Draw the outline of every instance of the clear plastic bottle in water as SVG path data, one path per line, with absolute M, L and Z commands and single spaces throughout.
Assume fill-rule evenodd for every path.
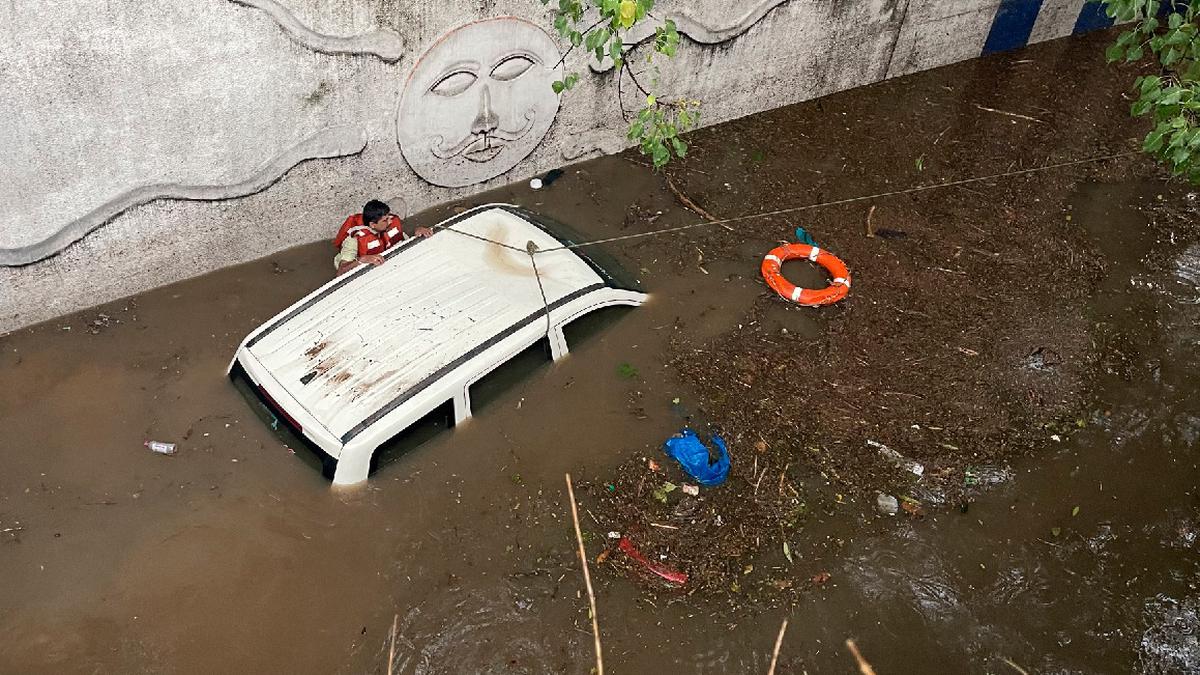
M 156 441 L 146 440 L 144 445 L 152 451 L 156 453 L 167 455 L 172 455 L 176 453 L 177 448 L 176 444 Z

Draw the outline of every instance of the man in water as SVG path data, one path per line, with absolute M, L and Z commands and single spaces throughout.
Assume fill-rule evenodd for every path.
M 370 200 L 364 206 L 362 213 L 349 216 L 340 228 L 333 242 L 339 252 L 334 259 L 335 272 L 340 275 L 362 264 L 379 265 L 385 262 L 382 253 L 405 239 L 400 218 L 393 214 L 386 203 L 376 200 Z M 417 227 L 412 234 L 418 237 L 427 237 L 432 235 L 434 231 L 427 227 Z

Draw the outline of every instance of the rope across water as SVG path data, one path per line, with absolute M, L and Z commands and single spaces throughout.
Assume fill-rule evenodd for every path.
M 550 313 L 548 301 L 536 261 L 537 254 L 673 233 L 701 227 L 775 216 L 820 208 L 908 194 L 1028 174 L 1137 155 L 1139 151 L 1122 152 L 975 177 L 860 196 L 820 202 L 720 219 L 702 221 L 686 225 L 665 228 L 545 248 L 540 248 L 531 240 L 522 248 L 476 234 L 455 229 L 451 226 L 446 226 L 441 229 L 486 242 L 517 252 L 529 254 L 544 306 L 547 324 L 546 333 L 548 338 L 551 331 Z
M 854 197 L 825 201 L 713 220 L 707 220 L 685 225 L 646 231 L 539 249 L 532 251 L 447 226 L 442 229 L 500 246 L 513 251 L 529 253 L 531 257 L 538 253 L 544 253 L 673 233 L 711 225 L 721 225 L 740 221 L 764 218 L 815 209 L 957 186 L 1033 173 L 1138 155 L 1140 150 L 1117 153 L 992 174 L 987 175 Z

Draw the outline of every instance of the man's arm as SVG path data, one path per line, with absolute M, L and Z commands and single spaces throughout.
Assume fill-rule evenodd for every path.
M 342 244 L 338 254 L 334 258 L 336 273 L 339 276 L 351 270 L 360 264 L 372 264 L 377 265 L 382 263 L 383 259 L 379 256 L 375 255 L 365 256 L 361 258 L 358 257 L 358 241 L 353 237 L 346 237 Z

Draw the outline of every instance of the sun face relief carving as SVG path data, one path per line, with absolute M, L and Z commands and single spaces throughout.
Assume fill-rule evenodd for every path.
M 535 149 L 549 129 L 558 110 L 559 98 L 550 85 L 560 77 L 559 50 L 547 33 L 530 22 L 512 16 L 475 22 L 455 29 L 437 41 L 417 62 L 405 87 L 397 118 L 397 136 L 405 159 L 417 174 L 434 185 L 457 187 L 481 182 L 508 171 Z

